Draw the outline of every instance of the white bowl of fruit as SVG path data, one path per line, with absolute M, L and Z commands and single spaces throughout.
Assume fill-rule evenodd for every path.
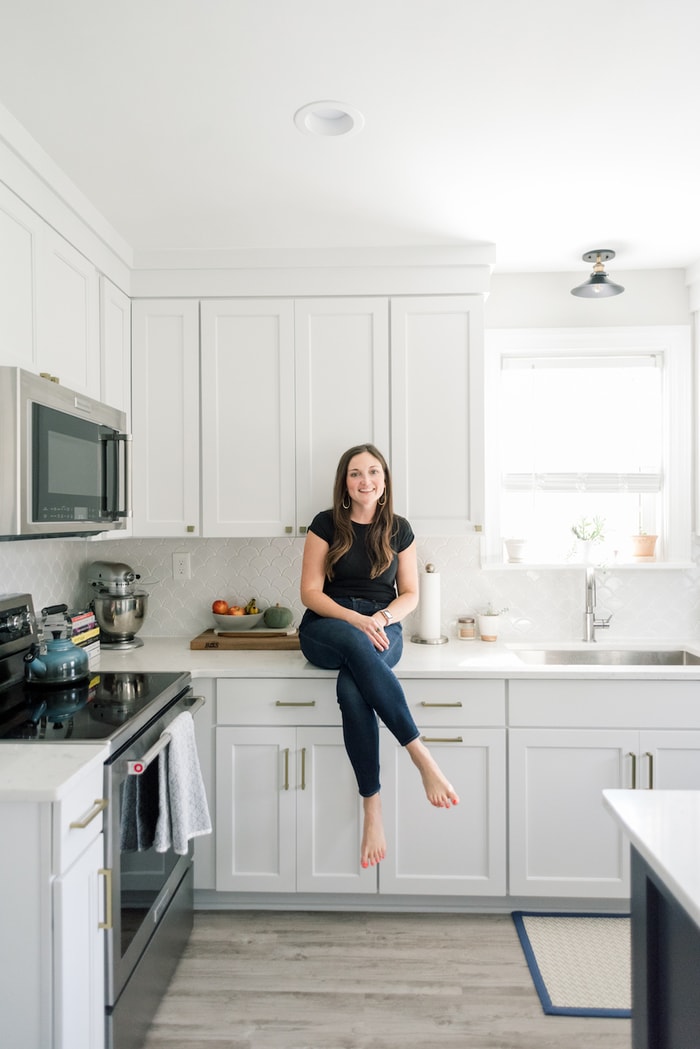
M 212 614 L 218 631 L 231 632 L 249 630 L 255 627 L 262 621 L 264 613 L 258 608 L 254 598 L 245 605 L 234 603 L 230 604 L 222 599 L 216 599 L 212 605 Z

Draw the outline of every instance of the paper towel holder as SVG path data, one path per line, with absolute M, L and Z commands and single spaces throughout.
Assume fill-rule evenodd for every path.
M 412 643 L 431 645 L 439 645 L 447 643 L 449 639 L 446 635 L 441 635 L 435 638 L 424 638 L 417 634 L 414 634 L 410 639 Z M 426 573 L 430 574 L 435 572 L 435 566 L 431 563 L 427 563 L 425 569 Z

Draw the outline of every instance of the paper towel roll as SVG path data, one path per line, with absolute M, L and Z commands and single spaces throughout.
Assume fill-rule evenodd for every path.
M 441 632 L 440 583 L 440 574 L 434 570 L 432 565 L 426 565 L 426 571 L 420 576 L 419 603 L 419 636 L 424 640 L 435 640 L 440 638 Z

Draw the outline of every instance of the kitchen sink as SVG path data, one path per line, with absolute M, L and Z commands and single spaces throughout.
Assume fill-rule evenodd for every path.
M 513 649 L 518 658 L 525 663 L 536 665 L 641 666 L 645 665 L 662 666 L 687 666 L 700 664 L 700 656 L 683 649 L 660 650 L 634 649 L 612 649 L 591 647 L 584 649 Z

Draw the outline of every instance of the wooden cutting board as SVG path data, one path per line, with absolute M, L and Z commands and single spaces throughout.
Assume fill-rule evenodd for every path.
M 285 631 L 258 630 L 240 631 L 229 634 L 217 634 L 215 630 L 211 629 L 202 633 L 190 641 L 190 650 L 217 650 L 221 651 L 246 650 L 299 650 L 299 640 L 297 632 L 290 634 Z

